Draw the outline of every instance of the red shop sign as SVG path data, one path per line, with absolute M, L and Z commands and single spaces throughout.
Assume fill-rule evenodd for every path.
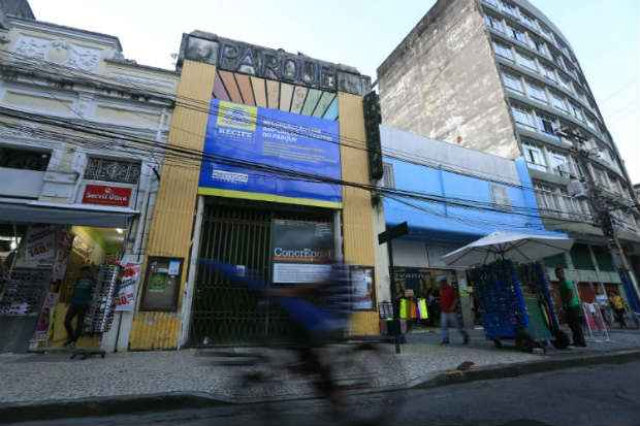
M 129 206 L 132 189 L 128 188 L 97 185 L 86 185 L 82 203 L 88 204 L 94 204 L 114 206 L 127 207 Z

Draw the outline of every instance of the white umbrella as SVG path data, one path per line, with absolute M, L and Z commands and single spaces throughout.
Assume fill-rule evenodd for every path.
M 539 235 L 533 234 L 502 232 L 495 232 L 441 257 L 448 266 L 466 267 L 484 264 L 501 259 L 508 259 L 520 263 L 529 263 L 570 250 L 574 240 L 564 235 L 557 236 L 548 234 Z

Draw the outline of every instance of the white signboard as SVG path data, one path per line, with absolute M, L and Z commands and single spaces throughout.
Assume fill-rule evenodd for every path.
M 329 276 L 331 272 L 331 265 L 319 264 L 308 264 L 286 263 L 275 263 L 273 266 L 273 283 L 315 283 L 325 281 Z
M 141 265 L 137 263 L 127 263 L 122 265 L 120 284 L 116 296 L 115 311 L 123 312 L 126 311 L 133 311 L 135 307 L 136 290 L 140 277 L 140 271 Z

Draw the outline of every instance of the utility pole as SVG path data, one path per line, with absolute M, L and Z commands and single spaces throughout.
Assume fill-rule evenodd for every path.
M 400 346 L 401 332 L 401 328 L 399 312 L 399 306 L 396 302 L 399 296 L 396 292 L 394 266 L 393 259 L 393 240 L 401 237 L 409 233 L 408 223 L 406 221 L 393 227 L 387 227 L 386 231 L 378 235 L 378 241 L 380 245 L 387 243 L 389 263 L 390 287 L 393 315 L 393 319 L 392 334 L 394 338 L 395 350 L 398 355 L 401 351 Z
M 590 152 L 583 148 L 584 144 L 588 139 L 574 129 L 563 128 L 555 132 L 558 135 L 574 142 L 574 146 L 571 151 L 572 156 L 578 165 L 584 172 L 584 176 L 586 180 L 587 191 L 594 209 L 597 223 L 601 229 L 605 236 L 608 248 L 612 256 L 614 265 L 624 283 L 626 281 L 630 284 L 630 288 L 634 291 L 636 299 L 629 301 L 636 311 L 640 310 L 640 306 L 636 306 L 640 295 L 637 283 L 621 245 L 617 237 L 612 216 L 606 201 L 602 193 L 590 171 L 589 165 L 591 161 Z M 628 297 L 632 298 L 633 294 Z

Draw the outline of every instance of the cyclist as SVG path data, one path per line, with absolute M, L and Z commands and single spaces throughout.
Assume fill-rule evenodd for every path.
M 331 271 L 325 280 L 317 283 L 291 286 L 287 287 L 273 288 L 268 291 L 269 295 L 276 297 L 277 301 L 287 312 L 293 323 L 293 348 L 298 354 L 298 358 L 305 373 L 318 375 L 316 386 L 323 396 L 330 398 L 333 403 L 339 403 L 338 396 L 331 374 L 331 365 L 322 362 L 317 350 L 329 343 L 337 341 L 344 336 L 347 327 L 349 314 L 351 310 L 351 286 L 348 266 L 340 263 L 331 264 Z

